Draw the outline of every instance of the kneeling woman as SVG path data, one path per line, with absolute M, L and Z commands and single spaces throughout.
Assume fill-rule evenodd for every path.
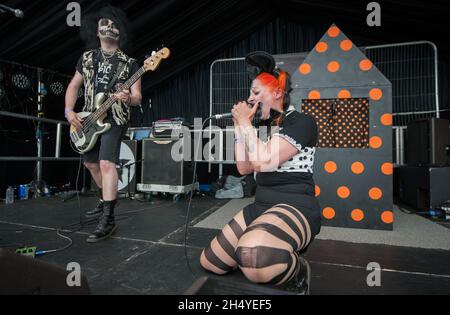
M 265 284 L 281 285 L 296 277 L 297 281 L 303 280 L 307 268 L 304 260 L 297 254 L 308 246 L 320 230 L 321 222 L 319 205 L 315 196 L 315 185 L 313 179 L 313 168 L 315 149 L 317 138 L 317 128 L 315 119 L 291 108 L 289 94 L 291 90 L 289 74 L 275 68 L 275 63 L 270 55 L 263 55 L 263 59 L 268 57 L 271 62 L 261 62 L 260 72 L 253 81 L 248 101 L 235 104 L 232 111 L 235 130 L 235 144 L 237 167 L 242 176 L 256 172 L 257 191 L 254 203 L 246 207 L 233 218 L 202 252 L 200 262 L 205 269 L 216 274 L 223 275 L 238 267 L 251 282 Z M 251 123 L 259 107 L 262 120 L 271 120 L 272 129 L 266 142 L 260 141 Z M 252 59 L 247 56 L 247 61 L 253 65 Z

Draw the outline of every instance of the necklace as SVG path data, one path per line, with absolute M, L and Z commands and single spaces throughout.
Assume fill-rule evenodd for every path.
M 109 61 L 116 53 L 116 51 L 107 57 L 108 54 L 106 53 L 105 55 L 105 53 L 101 48 L 100 51 L 101 53 L 105 64 L 108 65 L 110 64 L 110 61 Z

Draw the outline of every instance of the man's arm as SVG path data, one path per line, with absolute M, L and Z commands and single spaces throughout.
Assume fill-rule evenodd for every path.
M 74 111 L 74 109 L 77 99 L 79 90 L 83 84 L 83 77 L 77 70 L 74 76 L 67 88 L 65 98 L 65 116 L 68 121 L 79 129 L 81 129 L 81 121 L 78 117 Z

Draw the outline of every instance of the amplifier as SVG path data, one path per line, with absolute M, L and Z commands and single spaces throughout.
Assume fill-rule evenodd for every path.
M 166 139 L 160 139 L 150 138 L 142 141 L 142 167 L 141 180 L 138 186 L 138 191 L 152 192 L 185 193 L 194 190 L 199 184 L 195 184 L 192 188 L 193 174 L 193 161 L 186 161 L 182 158 L 172 156 L 172 149 L 178 153 L 183 155 L 184 144 L 181 138 Z

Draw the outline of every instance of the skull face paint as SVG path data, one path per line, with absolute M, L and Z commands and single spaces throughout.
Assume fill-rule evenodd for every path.
M 102 40 L 109 40 L 118 41 L 120 37 L 120 32 L 115 23 L 111 20 L 106 18 L 103 18 L 99 20 L 98 25 L 98 37 Z

